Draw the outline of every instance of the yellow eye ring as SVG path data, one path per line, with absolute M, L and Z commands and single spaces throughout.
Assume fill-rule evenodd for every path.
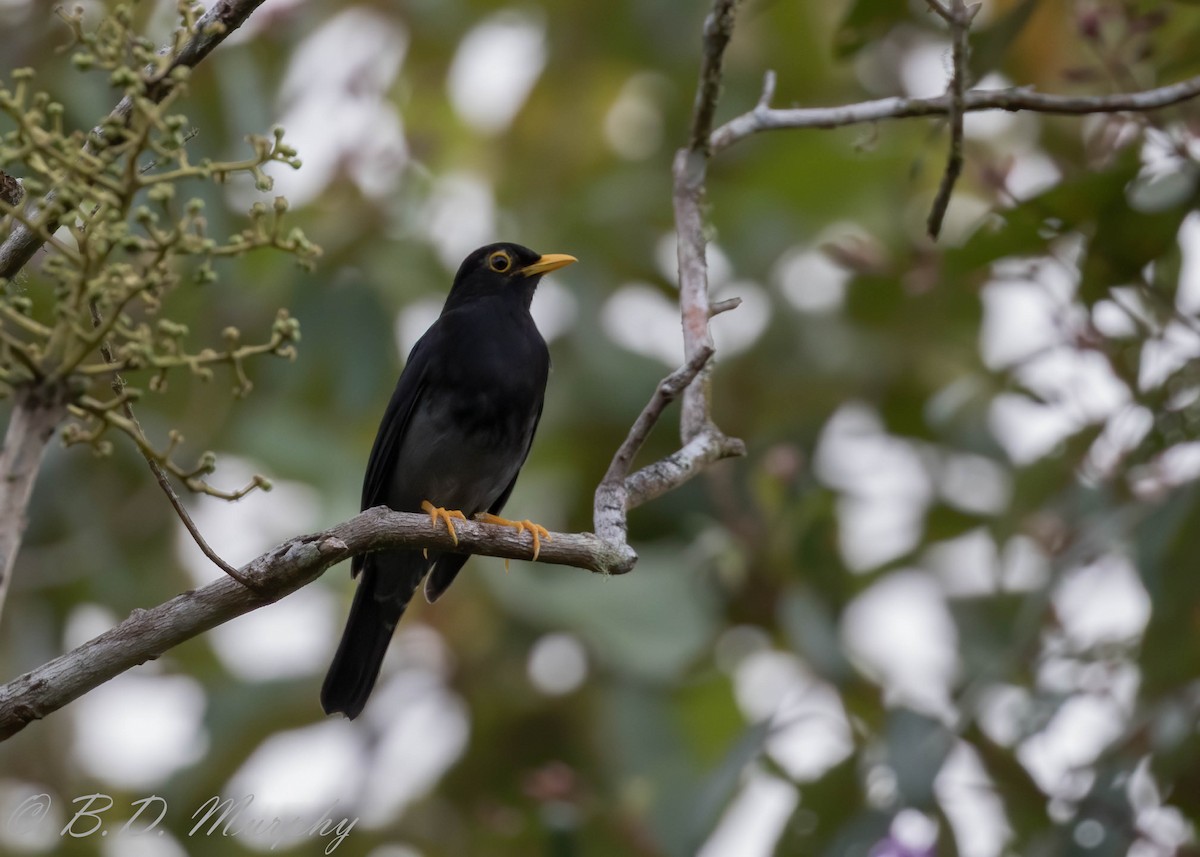
M 505 273 L 509 271 L 512 265 L 512 260 L 508 253 L 504 251 L 497 251 L 490 256 L 488 260 L 488 265 L 494 272 L 501 273 Z

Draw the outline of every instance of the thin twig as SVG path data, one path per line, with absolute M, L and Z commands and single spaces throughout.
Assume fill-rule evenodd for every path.
M 143 444 L 138 444 L 138 448 L 173 509 L 203 554 L 226 574 L 247 588 L 255 590 L 256 584 L 227 562 L 208 544 L 170 483 L 169 478 L 163 468 Z M 123 398 L 121 408 L 132 428 L 142 439 L 146 438 L 129 398 Z M 118 397 L 122 397 L 125 389 L 125 379 L 117 372 L 111 380 L 111 388 Z M 116 364 L 116 359 L 107 340 L 100 344 L 101 355 L 107 364 Z M 90 309 L 94 327 L 99 328 L 104 322 L 96 301 L 92 301 Z
M 761 104 L 715 129 L 709 139 L 711 152 L 715 154 L 748 137 L 765 131 L 810 128 L 834 128 L 894 119 L 949 115 L 951 108 L 951 96 L 947 94 L 930 98 L 890 97 L 834 107 L 810 108 L 763 108 Z M 988 110 L 1023 111 L 1061 115 L 1154 111 L 1179 104 L 1200 96 L 1200 74 L 1177 83 L 1136 92 L 1096 96 L 1069 96 L 1036 92 L 1028 87 L 987 90 L 973 89 L 963 94 L 963 112 L 975 112 Z
M 243 23 L 265 0 L 219 0 L 198 20 L 195 32 L 171 62 L 155 80 L 151 81 L 143 97 L 155 102 L 162 101 L 173 89 L 172 71 L 181 67 L 193 68 Z M 28 262 L 47 239 L 24 223 L 18 223 L 0 245 L 0 278 L 12 279 Z M 134 98 L 127 95 L 117 105 L 106 120 L 96 127 L 101 128 L 114 122 L 124 127 L 133 111 Z M 83 151 L 86 156 L 104 147 L 106 140 L 102 131 L 91 133 Z M 37 206 L 37 210 L 48 210 L 53 201 L 55 191 L 51 191 Z M 53 234 L 57 224 L 46 224 L 45 234 Z
M 597 536 L 609 542 L 621 545 L 627 544 L 627 512 L 630 507 L 626 482 L 633 460 L 667 406 L 683 392 L 712 357 L 713 348 L 704 348 L 690 360 L 661 381 L 650 399 L 631 427 L 625 439 L 616 452 L 603 479 L 597 487 L 594 497 L 594 525 Z
M 980 6 L 967 7 L 964 0 L 952 0 L 949 8 L 939 0 L 926 0 L 929 4 L 948 24 L 952 39 L 952 72 L 949 87 L 949 114 L 950 140 L 946 166 L 927 220 L 927 230 L 931 238 L 937 240 L 956 183 L 963 169 L 964 101 L 967 88 L 968 62 L 968 37 L 970 24 Z
M 689 148 L 695 150 L 706 149 L 720 93 L 723 61 L 724 54 L 732 34 L 736 10 L 739 0 L 715 0 L 711 11 L 705 20 L 703 34 L 703 52 L 700 76 L 694 103 Z

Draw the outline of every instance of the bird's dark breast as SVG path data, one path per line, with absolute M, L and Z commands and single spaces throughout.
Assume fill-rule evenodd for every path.
M 430 368 L 417 408 L 411 417 L 399 453 L 389 499 L 392 508 L 416 509 L 425 498 L 442 507 L 460 509 L 468 515 L 487 510 L 515 477 L 525 457 L 540 409 L 548 371 L 547 348 L 528 317 L 512 319 L 500 315 L 479 331 L 471 324 L 447 325 L 443 334 L 454 338 L 454 346 L 445 351 L 454 357 Z

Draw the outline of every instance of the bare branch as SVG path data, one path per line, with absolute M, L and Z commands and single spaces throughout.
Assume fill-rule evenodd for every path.
M 760 105 L 715 129 L 709 139 L 710 151 L 715 154 L 754 134 L 771 130 L 842 127 L 886 120 L 951 114 L 951 94 L 930 98 L 912 98 L 892 97 L 834 107 L 774 109 Z M 1200 95 L 1200 74 L 1177 83 L 1138 92 L 1096 96 L 1069 96 L 1036 92 L 1028 87 L 991 90 L 970 90 L 963 94 L 963 112 L 973 112 L 989 110 L 1024 111 L 1063 115 L 1155 111 L 1187 101 Z
M 738 0 L 714 0 L 713 6 L 704 23 L 702 67 L 694 105 L 690 137 L 688 148 L 695 150 L 706 149 L 720 93 L 723 58 L 732 33 Z
M 971 21 L 979 8 L 978 4 L 968 8 L 963 0 L 952 0 L 948 8 L 939 0 L 928 0 L 929 4 L 948 24 L 952 38 L 952 73 L 949 88 L 950 107 L 949 111 L 950 141 L 947 163 L 927 221 L 928 234 L 934 239 L 938 237 L 954 188 L 963 168 L 964 99 L 967 86 L 968 64 L 968 34 Z
M 708 324 L 713 314 L 709 302 L 703 214 L 707 165 L 710 154 L 711 127 L 719 96 L 724 52 L 732 36 L 737 0 L 714 0 L 712 9 L 705 22 L 702 63 L 688 146 L 676 152 L 673 169 L 674 181 L 673 202 L 677 239 L 678 270 L 685 359 L 688 364 L 714 347 Z M 684 392 L 681 417 L 681 438 L 685 445 L 711 427 L 709 382 L 714 362 L 709 359 Z M 765 80 L 763 102 L 768 101 L 774 85 L 774 76 L 768 74 Z
M 709 312 L 710 318 L 726 312 L 731 311 L 739 307 L 743 301 L 741 297 L 732 297 L 710 305 Z
M 244 22 L 264 0 L 218 0 L 198 21 L 196 32 L 183 47 L 175 58 L 147 89 L 145 97 L 158 103 L 172 91 L 173 70 L 182 67 L 193 68 Z M 13 278 L 28 262 L 45 241 L 45 237 L 26 223 L 17 223 L 0 246 L 0 278 Z M 102 126 L 113 120 L 125 125 L 133 110 L 134 102 L 132 96 L 126 96 L 118 103 Z M 84 148 L 84 153 L 91 153 L 103 147 L 104 137 L 101 132 L 92 134 Z M 43 211 L 48 209 L 53 200 L 52 190 L 37 207 Z M 54 233 L 55 225 L 47 224 L 44 233 Z
M 676 452 L 633 473 L 626 481 L 627 507 L 634 508 L 658 497 L 678 487 L 700 473 L 706 466 L 724 458 L 744 456 L 746 452 L 745 445 L 740 439 L 727 437 L 711 424 Z
M 594 527 L 600 538 L 617 545 L 627 545 L 627 512 L 629 508 L 626 480 L 634 458 L 665 409 L 695 378 L 712 356 L 713 348 L 704 348 L 688 362 L 660 382 L 653 395 L 631 427 L 626 439 L 617 450 L 603 479 L 596 489 L 594 503 Z
M 37 387 L 25 387 L 18 390 L 0 453 L 0 532 L 0 608 L 4 601 L 27 523 L 26 511 L 46 447 L 53 436 L 56 427 L 66 414 L 66 398 L 62 389 L 54 388 L 48 391 Z
M 531 559 L 531 538 L 508 527 L 470 521 L 456 522 L 457 545 L 442 525 L 432 529 L 427 515 L 394 512 L 378 506 L 324 532 L 292 538 L 242 567 L 241 574 L 253 584 L 249 589 L 227 576 L 149 609 L 138 609 L 111 630 L 0 687 L 0 741 L 12 736 L 33 721 L 44 718 L 109 679 L 235 617 L 274 602 L 315 580 L 328 568 L 360 552 L 401 547 L 486 555 L 514 559 Z M 633 567 L 628 555 L 591 534 L 552 533 L 552 539 L 542 541 L 538 562 L 564 564 L 603 574 L 621 574 Z

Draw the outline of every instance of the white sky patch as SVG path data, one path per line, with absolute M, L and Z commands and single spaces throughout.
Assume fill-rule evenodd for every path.
M 443 296 L 418 300 L 408 304 L 397 315 L 395 325 L 395 335 L 398 352 L 405 360 L 415 344 L 439 316 L 444 302 Z
M 343 168 L 366 196 L 384 200 L 394 189 L 409 156 L 400 118 L 388 96 L 407 50 L 408 36 L 394 21 L 363 7 L 352 7 L 333 17 L 305 40 L 294 52 L 281 88 L 280 102 L 282 113 L 279 122 L 286 130 L 285 141 L 297 150 L 304 166 L 299 171 L 275 162 L 263 168 L 275 181 L 271 194 L 285 194 L 294 207 L 313 201 Z M 250 182 L 233 182 L 227 187 L 231 204 L 241 208 L 270 195 L 255 190 Z
M 1200 212 L 1193 211 L 1184 218 L 1177 237 L 1181 252 L 1181 265 L 1176 300 L 1176 305 L 1179 310 L 1187 314 L 1200 314 Z
M 582 685 L 588 675 L 588 663 L 586 650 L 580 640 L 572 634 L 558 632 L 543 635 L 531 646 L 527 666 L 527 673 L 532 684 L 539 692 L 551 696 L 567 695 Z
M 964 115 L 964 136 L 969 139 L 993 143 L 1015 130 L 1023 122 L 1018 114 L 1006 111 L 990 110 L 969 112 Z M 1012 87 L 1012 82 L 999 73 L 990 72 L 971 88 L 982 90 L 998 90 Z M 952 61 L 951 50 L 948 46 L 944 46 L 946 58 L 944 72 L 945 77 L 941 91 L 936 94 L 943 94 L 949 87 L 949 66 Z M 1007 150 L 1012 151 L 1013 147 L 1006 145 Z
M 506 9 L 492 15 L 469 31 L 459 44 L 450 68 L 447 84 L 452 104 L 459 115 L 468 125 L 485 134 L 494 134 L 507 128 L 523 105 L 542 71 L 546 60 L 545 24 L 541 16 L 524 10 Z
M 785 252 L 776 263 L 771 274 L 772 281 L 792 306 L 803 312 L 814 314 L 825 314 L 838 311 L 843 305 L 850 273 L 834 262 L 822 251 L 814 248 L 794 247 Z
M 63 845 L 58 835 L 66 820 L 64 816 L 64 807 L 50 795 L 50 784 L 13 779 L 0 779 L 0 818 L 5 823 L 0 823 L 0 845 L 19 854 L 49 853 Z M 77 808 L 68 805 L 65 809 L 72 811 Z
M 874 411 L 862 404 L 854 403 L 841 407 L 824 426 L 815 455 L 816 473 L 823 482 L 843 492 L 838 502 L 839 542 L 847 565 L 856 570 L 870 569 L 913 548 L 919 539 L 925 510 L 932 497 L 930 481 L 920 458 L 910 443 L 887 434 Z
M 734 692 L 739 708 L 750 723 L 771 719 L 772 729 L 765 743 L 766 752 L 796 781 L 814 781 L 853 752 L 849 723 L 837 692 L 828 684 L 810 672 L 799 659 L 788 653 L 766 649 L 747 655 L 737 667 L 734 676 Z
M 1014 154 L 1012 164 L 1007 174 L 1006 187 L 1018 200 L 1028 200 L 1058 184 L 1062 177 L 1061 171 L 1052 159 L 1042 152 L 1034 150 Z
M 735 297 L 741 298 L 742 302 L 736 309 L 718 315 L 709 323 L 716 350 L 726 358 L 745 351 L 752 346 L 766 329 L 771 313 L 771 301 L 765 290 L 756 283 L 748 281 L 735 281 L 716 291 L 711 298 L 712 303 Z
M 253 799 L 244 807 L 242 820 L 280 818 L 284 820 L 298 819 L 301 823 L 286 831 L 258 831 L 252 824 L 239 834 L 239 839 L 259 848 L 287 847 L 308 838 L 304 831 L 331 809 L 334 822 L 346 816 L 346 811 L 338 811 L 337 802 L 352 794 L 357 776 L 366 754 L 361 733 L 347 720 L 339 718 L 325 720 L 303 728 L 278 732 L 267 737 L 249 756 L 219 794 L 237 803 L 251 795 Z
M 1026 728 L 1033 720 L 1034 708 L 1031 693 L 1027 688 L 1010 684 L 994 684 L 987 687 L 979 694 L 978 721 L 984 733 L 992 740 L 1004 747 L 1011 747 L 1026 736 Z
M 948 503 L 964 511 L 979 514 L 997 514 L 1008 506 L 1012 490 L 1012 478 L 1007 469 L 987 457 L 966 453 L 948 453 L 941 457 L 936 474 L 938 492 Z
M 1048 289 L 1040 282 L 1023 277 L 1019 279 L 996 279 L 986 285 L 982 292 L 984 315 L 980 333 L 980 349 L 983 360 L 992 369 L 1002 369 L 1027 360 L 1044 351 L 1067 342 L 1073 330 L 1080 326 L 1086 317 L 1052 290 Z
M 424 219 L 428 229 L 428 236 L 445 268 L 452 272 L 457 271 L 463 259 L 473 250 L 495 240 L 496 210 L 491 184 L 479 174 L 463 171 L 453 171 L 441 175 L 435 183 L 427 203 Z
M 259 682 L 272 679 L 307 675 L 323 667 L 340 632 L 344 609 L 339 599 L 326 587 L 307 586 L 268 608 L 253 611 L 220 626 L 221 633 L 209 636 L 212 646 L 231 673 L 247 682 Z
M 1015 464 L 1025 465 L 1048 454 L 1060 443 L 1079 429 L 1078 423 L 1061 409 L 1041 404 L 1023 395 L 1003 392 L 993 400 L 989 408 L 988 420 L 991 432 Z
M 854 599 L 843 614 L 841 632 L 847 651 L 868 673 L 879 680 L 889 701 L 907 705 L 919 711 L 940 717 L 950 709 L 950 687 L 959 669 L 957 657 L 957 630 L 945 602 L 945 593 L 933 575 L 913 569 L 890 573 Z
M 92 603 L 83 603 L 73 607 L 66 621 L 63 634 L 63 645 L 65 650 L 69 651 L 96 637 L 115 626 L 119 621 L 115 614 L 105 606 Z
M 1052 349 L 1034 359 L 1027 361 L 1017 372 L 1020 381 L 1035 393 L 1061 409 L 1081 425 L 1100 422 L 1114 415 L 1131 401 L 1130 391 L 1114 373 L 1105 356 L 1093 351 L 1081 351 L 1066 346 Z
M 1153 427 L 1153 415 L 1148 409 L 1140 405 L 1129 404 L 1120 409 L 1109 420 L 1089 450 L 1083 471 L 1086 478 L 1094 474 L 1099 478 L 1106 478 L 1113 474 L 1127 453 L 1136 447 Z
M 945 93 L 950 78 L 951 56 L 951 46 L 948 41 L 938 40 L 927 40 L 914 45 L 903 58 L 900 69 L 900 81 L 907 96 L 915 98 L 937 97 Z
M 912 852 L 923 853 L 934 846 L 938 836 L 938 823 L 931 817 L 911 808 L 904 808 L 899 811 L 893 819 L 890 830 L 891 835 L 897 844 Z
M 670 80 L 657 73 L 642 72 L 631 76 L 626 82 L 606 114 L 603 127 L 606 141 L 616 154 L 628 160 L 643 160 L 652 156 L 661 147 L 663 135 L 663 119 L 660 100 L 662 93 L 671 89 Z
M 151 667 L 140 667 L 120 675 L 85 695 L 69 709 L 74 736 L 72 755 L 89 775 L 103 782 L 132 790 L 151 788 L 165 780 L 174 771 L 202 757 L 207 750 L 208 741 L 202 722 L 206 699 L 201 685 L 190 677 L 153 674 Z
M 1085 648 L 1107 643 L 1130 641 L 1140 636 L 1148 623 L 1151 607 L 1150 598 L 1132 564 L 1126 557 L 1109 554 L 1088 565 L 1066 572 L 1052 594 L 1057 615 L 1069 639 L 1079 647 Z
M 790 783 L 756 769 L 751 769 L 741 790 L 725 811 L 714 832 L 696 853 L 698 857 L 771 857 L 783 829 L 800 800 L 798 790 Z
M 678 304 L 666 296 L 660 289 L 645 283 L 633 282 L 622 286 L 606 300 L 601 312 L 601 324 L 609 339 L 628 350 L 660 361 L 670 367 L 676 367 L 683 361 L 683 344 Z
M 287 599 L 213 628 L 205 637 L 230 673 L 249 680 L 306 674 L 318 668 L 338 631 L 340 609 L 334 596 L 322 587 L 307 587 Z M 235 503 L 200 496 L 189 503 L 192 518 L 216 552 L 235 567 L 241 565 L 297 533 L 316 529 L 321 517 L 319 493 L 309 485 L 293 481 L 274 480 L 271 492 L 255 491 Z M 198 586 L 224 576 L 200 551 L 181 524 L 176 524 L 175 553 Z M 218 453 L 218 469 L 211 478 L 217 486 L 241 486 L 263 469 L 251 461 L 237 456 Z
M 1001 551 L 1001 577 L 1005 591 L 1032 591 L 1042 588 L 1050 578 L 1050 560 L 1042 548 L 1032 539 L 1027 536 L 1019 535 L 1009 539 Z
M 376 686 L 364 715 L 381 737 L 371 748 L 369 764 L 361 797 L 363 824 L 378 826 L 394 823 L 408 804 L 426 794 L 461 756 L 467 745 L 470 729 L 469 713 L 463 700 L 446 687 L 440 673 L 427 669 L 403 669 Z
M 1043 404 L 1023 395 L 1003 393 L 994 398 L 989 409 L 989 423 L 993 434 L 1016 464 L 1026 464 L 1047 454 L 1061 442 L 1085 426 L 1102 422 L 1118 414 L 1130 404 L 1131 394 L 1127 387 L 1117 378 L 1103 355 L 1060 345 L 1026 361 L 1016 373 L 1022 383 L 1049 404 Z
M 1138 334 L 1138 326 L 1130 312 L 1114 300 L 1105 299 L 1096 302 L 1092 308 L 1092 322 L 1098 331 L 1105 336 L 1111 338 L 1128 338 Z M 1113 291 L 1120 292 L 1120 288 Z
M 1005 852 L 1005 844 L 1011 837 L 1011 831 L 1004 813 L 1004 806 L 974 749 L 967 742 L 957 741 L 934 781 L 934 787 L 937 798 L 950 822 L 961 857 L 997 857 Z
M 938 576 L 948 597 L 973 597 L 994 594 L 999 590 L 999 563 L 995 543 L 985 528 L 979 528 L 956 538 L 932 545 L 924 554 L 923 563 Z
M 1068 798 L 1080 798 L 1091 785 L 1093 776 L 1087 768 L 1108 744 L 1122 733 L 1124 721 L 1120 705 L 1112 699 L 1103 696 L 1079 695 L 1065 701 L 1045 729 L 1022 743 L 1016 754 L 1041 789 L 1049 795 Z
M 1166 326 L 1160 336 L 1144 341 L 1139 368 L 1138 387 L 1142 390 L 1149 390 L 1160 386 L 1167 381 L 1169 377 L 1200 355 L 1200 334 L 1187 325 L 1177 321 L 1171 321 Z
M 1193 441 L 1177 444 L 1167 449 L 1151 463 L 1138 469 L 1133 475 L 1132 483 L 1139 496 L 1145 498 L 1160 492 L 1172 486 L 1176 486 L 1200 478 L 1200 442 Z
M 560 283 L 562 273 L 555 273 L 552 278 L 543 278 L 539 284 L 532 303 L 531 312 L 538 329 L 547 342 L 552 342 L 571 330 L 576 320 L 578 312 L 578 300 L 571 291 Z

